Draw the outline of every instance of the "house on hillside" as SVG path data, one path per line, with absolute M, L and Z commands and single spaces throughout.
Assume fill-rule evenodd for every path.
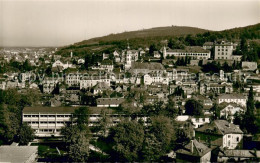
M 217 146 L 229 149 L 235 149 L 237 146 L 241 141 L 243 137 L 243 133 L 238 126 L 228 122 L 229 121 L 223 120 L 216 120 L 199 128 L 195 129 L 195 135 L 196 139 L 200 140 L 204 142 L 213 146 Z
M 204 144 L 200 142 L 195 139 L 193 140 L 191 140 L 189 144 L 188 144 L 182 149 L 177 150 L 176 153 L 176 162 L 210 162 L 211 157 L 211 153 L 212 149 L 208 147 Z
M 217 97 L 217 103 L 220 104 L 224 102 L 229 103 L 236 103 L 244 107 L 246 107 L 246 101 L 247 101 L 246 97 L 245 97 L 241 94 L 237 94 L 233 93 L 235 94 L 223 94 Z

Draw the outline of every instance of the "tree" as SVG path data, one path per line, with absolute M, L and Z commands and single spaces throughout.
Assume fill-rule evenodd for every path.
M 153 117 L 151 118 L 152 122 L 151 121 L 151 126 L 149 129 L 148 135 L 146 135 L 146 137 L 142 152 L 142 155 L 145 157 L 144 160 L 149 161 L 154 161 L 158 160 L 161 156 L 165 155 L 170 148 L 171 150 L 171 145 L 174 140 L 175 142 L 175 133 L 171 119 L 163 116 L 156 116 L 158 117 Z M 152 156 L 150 155 L 153 154 Z
M 111 129 L 109 137 L 113 140 L 112 144 L 113 144 L 112 148 L 118 157 L 117 159 L 121 161 L 137 161 L 138 159 L 138 155 L 142 148 L 142 146 L 144 139 L 144 130 L 143 125 L 135 121 L 123 121 L 116 126 L 112 128 Z
M 101 114 L 101 118 L 99 122 L 100 123 L 99 127 L 99 131 L 100 131 L 102 136 L 104 137 L 108 134 L 106 134 L 108 130 L 110 122 L 110 120 L 103 109 L 102 108 Z
M 258 131 L 258 127 L 256 123 L 255 110 L 254 100 L 253 89 L 251 85 L 250 89 L 247 102 L 247 110 L 244 116 L 244 119 L 243 120 L 245 129 L 249 132 L 248 133 L 254 134 Z
M 72 161 L 81 162 L 86 162 L 89 156 L 89 139 L 90 131 L 87 129 L 82 130 L 78 125 L 70 125 L 65 127 L 61 129 L 61 134 L 64 135 L 63 139 L 66 145 L 66 148 L 68 152 L 68 156 Z
M 149 53 L 152 57 L 154 51 L 158 50 L 157 49 L 155 45 L 156 44 L 152 44 L 149 49 Z
M 77 109 L 74 111 L 73 117 L 75 120 L 78 126 L 84 127 L 82 126 L 87 126 L 88 122 L 89 115 L 89 111 L 88 107 L 81 107 Z
M 185 105 L 185 108 L 186 112 L 184 112 L 188 115 L 193 115 L 191 116 L 196 115 L 202 115 L 202 111 L 203 107 L 201 103 L 198 101 L 194 99 L 191 99 L 187 101 Z
M 20 129 L 19 134 L 19 143 L 22 145 L 26 145 L 31 141 L 33 140 L 35 135 L 34 136 L 34 132 L 32 128 L 27 123 L 23 123 Z
M 145 161 L 155 161 L 159 159 L 161 155 L 157 151 L 162 147 L 161 142 L 158 141 L 156 137 L 153 133 L 146 133 L 145 139 L 144 140 L 143 147 L 141 153 L 141 159 Z
M 220 118 L 220 109 L 216 103 L 215 102 L 213 106 L 210 110 L 214 113 L 213 114 L 212 118 L 215 120 Z
M 88 117 L 89 111 L 87 107 L 79 107 L 81 108 L 75 110 L 72 118 L 72 122 L 76 122 L 76 124 L 72 123 L 67 125 L 61 130 L 61 134 L 64 135 L 63 140 L 65 143 L 69 158 L 73 161 L 82 162 L 88 161 L 87 160 L 89 156 L 89 145 L 90 135 L 91 133 L 88 126 Z

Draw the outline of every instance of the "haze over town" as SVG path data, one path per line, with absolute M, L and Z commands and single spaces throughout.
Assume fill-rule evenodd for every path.
M 62 1 L 58 0 L 52 1 L 44 0 L 38 1 L 16 0 L 6 1 L 8 0 L 0 0 L 0 46 L 62 46 L 70 44 L 95 37 L 107 35 L 113 33 L 118 33 L 126 31 L 139 30 L 155 27 L 168 26 L 176 25 L 177 26 L 186 26 L 197 27 L 210 30 L 222 30 L 236 27 L 240 27 L 255 24 L 259 22 L 260 14 L 259 16 L 259 0 L 242 1 L 226 0 L 213 0 L 209 1 L 203 0 L 185 0 L 161 1 L 157 0 L 149 1 L 145 0 L 141 1 L 128 1 L 120 0 L 114 1 L 110 0 L 106 1 L 87 1 Z

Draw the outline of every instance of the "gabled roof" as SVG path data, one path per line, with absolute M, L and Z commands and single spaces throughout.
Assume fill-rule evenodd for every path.
M 110 90 L 111 88 L 104 82 L 98 82 L 94 87 L 95 90 Z
M 206 124 L 200 128 L 196 129 L 196 131 L 202 132 L 215 134 L 218 135 L 235 134 L 235 133 L 238 134 L 243 134 L 243 133 L 238 126 L 235 125 L 225 120 L 216 120 L 209 124 Z
M 149 63 L 145 62 L 145 63 L 138 62 L 134 62 L 133 64 L 132 62 L 132 69 L 142 69 L 157 70 L 163 70 L 165 69 L 162 64 L 153 62 Z
M 203 144 L 204 143 L 198 142 L 195 138 L 194 140 L 190 140 L 192 141 L 183 148 L 185 149 L 180 149 L 176 151 L 176 153 L 187 154 L 187 155 L 198 156 L 202 157 L 203 156 L 208 153 L 208 152 L 212 150 L 212 149 Z M 193 145 L 192 144 L 193 142 Z M 193 147 L 193 150 L 192 148 Z

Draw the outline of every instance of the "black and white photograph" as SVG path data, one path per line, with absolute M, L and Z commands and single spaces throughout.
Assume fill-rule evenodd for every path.
M 260 162 L 260 0 L 0 0 L 0 162 L 21 163 L 50 162 L 150 162 L 195 163 Z

